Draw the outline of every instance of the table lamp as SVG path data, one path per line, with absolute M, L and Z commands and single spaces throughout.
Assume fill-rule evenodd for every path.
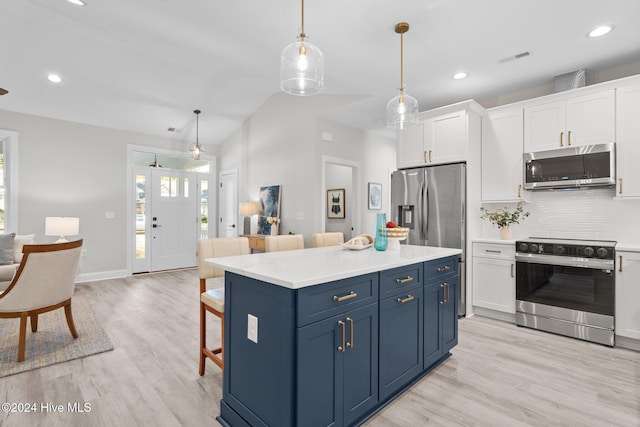
M 71 217 L 45 217 L 45 235 L 50 236 L 57 236 L 60 238 L 54 243 L 60 243 L 67 242 L 64 236 L 73 236 L 79 234 L 79 218 Z
M 250 201 L 240 202 L 240 211 L 241 215 L 244 215 L 244 227 L 243 234 L 247 235 L 250 234 L 250 228 L 251 216 L 259 214 L 259 206 L 257 202 Z

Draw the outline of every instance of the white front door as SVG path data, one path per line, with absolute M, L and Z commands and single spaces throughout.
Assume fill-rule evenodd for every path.
M 196 189 L 197 174 L 192 172 L 171 170 L 153 169 L 152 174 L 152 187 L 150 228 L 151 238 L 151 271 L 191 267 L 196 266 L 196 252 L 199 222 L 197 215 L 197 207 L 198 195 Z
M 237 222 L 238 216 L 237 189 L 237 170 L 221 171 L 219 178 L 220 185 L 219 200 L 219 209 L 220 237 L 238 237 L 238 232 Z

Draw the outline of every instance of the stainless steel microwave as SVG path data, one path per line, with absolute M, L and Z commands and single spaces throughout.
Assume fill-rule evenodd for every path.
M 576 188 L 600 186 L 615 186 L 616 167 L 615 143 L 580 146 L 524 154 L 524 188 L 528 190 L 566 188 Z

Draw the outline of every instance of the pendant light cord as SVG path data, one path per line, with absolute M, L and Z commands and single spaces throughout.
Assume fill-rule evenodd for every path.
M 301 32 L 300 36 L 302 42 L 303 41 L 306 36 L 304 32 L 304 0 L 301 0 Z
M 400 41 L 401 46 L 400 55 L 400 89 L 401 93 L 404 89 L 403 78 L 403 36 L 404 32 L 400 33 L 401 43 Z

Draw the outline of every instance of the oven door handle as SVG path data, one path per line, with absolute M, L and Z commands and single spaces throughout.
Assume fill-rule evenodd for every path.
M 604 260 L 587 258 L 571 257 L 567 257 L 539 254 L 516 254 L 515 258 L 516 262 L 520 262 L 564 266 L 595 269 L 614 269 L 614 260 Z

